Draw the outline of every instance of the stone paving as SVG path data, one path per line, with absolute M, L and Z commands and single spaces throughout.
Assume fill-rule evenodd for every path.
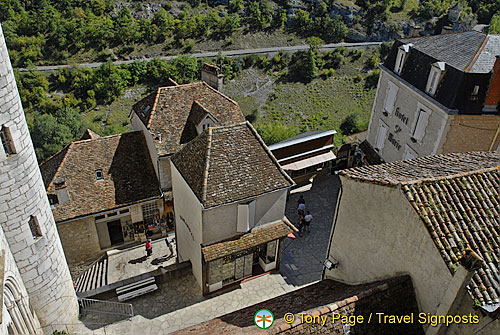
M 285 242 L 284 250 L 282 254 L 281 266 L 280 271 L 287 283 L 296 286 L 300 286 L 320 280 L 322 275 L 323 263 L 325 259 L 328 246 L 337 196 L 340 185 L 339 177 L 326 174 L 316 177 L 312 187 L 303 187 L 292 191 L 286 206 L 286 215 L 288 219 L 298 227 L 297 201 L 300 195 L 304 196 L 306 207 L 306 211 L 310 211 L 313 216 L 313 220 L 310 228 L 310 233 L 304 232 L 302 237 L 296 234 L 297 238 L 291 242 L 289 239 Z
M 190 271 L 178 275 L 167 277 L 159 285 L 159 291 L 127 301 L 134 306 L 135 317 L 124 320 L 89 313 L 82 318 L 83 323 L 88 327 L 77 333 L 88 334 L 93 329 L 93 334 L 165 334 L 197 324 L 297 289 L 305 285 L 321 280 L 324 259 L 327 251 L 335 204 L 340 183 L 336 176 L 322 175 L 317 177 L 312 187 L 300 188 L 292 191 L 287 204 L 286 215 L 292 222 L 297 223 L 297 200 L 301 194 L 305 197 L 307 209 L 311 211 L 314 218 L 311 225 L 311 232 L 293 240 L 287 239 L 284 247 L 280 273 L 267 274 L 244 282 L 227 292 L 209 298 L 203 297 L 197 283 Z

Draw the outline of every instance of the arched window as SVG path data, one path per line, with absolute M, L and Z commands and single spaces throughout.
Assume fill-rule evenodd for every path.
M 34 317 L 30 309 L 26 298 L 21 295 L 17 285 L 13 278 L 8 278 L 4 285 L 4 303 L 9 314 L 10 320 L 8 326 L 9 334 L 17 335 L 18 334 L 35 334 L 38 328 L 38 323 Z

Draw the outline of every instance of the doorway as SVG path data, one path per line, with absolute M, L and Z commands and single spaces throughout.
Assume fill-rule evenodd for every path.
M 122 229 L 121 220 L 113 220 L 115 221 L 111 221 L 107 222 L 107 225 L 110 239 L 111 245 L 114 245 L 125 242 L 124 241 Z

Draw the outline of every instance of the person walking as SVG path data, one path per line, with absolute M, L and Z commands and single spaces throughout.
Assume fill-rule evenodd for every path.
M 152 245 L 150 240 L 148 239 L 146 242 L 146 247 L 147 257 L 151 256 L 152 252 Z
M 302 237 L 303 235 L 302 236 L 302 231 L 304 227 L 305 222 L 304 220 L 304 216 L 302 215 L 299 216 L 298 228 L 299 232 L 299 236 Z
M 303 195 L 300 195 L 300 196 L 297 202 L 298 205 L 302 203 L 305 204 L 305 198 L 304 200 Z
M 304 220 L 304 226 L 308 233 L 310 233 L 310 225 L 313 218 L 313 217 L 310 212 L 311 211 L 307 211 L 307 215 L 305 215 Z
M 305 203 L 299 203 L 297 208 L 298 212 L 298 216 L 301 217 L 299 216 L 304 216 L 305 214 L 305 210 L 306 208 Z

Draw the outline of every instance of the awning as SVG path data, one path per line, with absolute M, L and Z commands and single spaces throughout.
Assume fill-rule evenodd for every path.
M 332 153 L 334 152 L 329 151 L 329 152 L 312 157 L 308 158 L 295 162 L 284 165 L 281 167 L 285 170 L 291 171 L 295 171 L 299 170 L 325 162 L 330 161 L 336 158 L 336 156 Z

